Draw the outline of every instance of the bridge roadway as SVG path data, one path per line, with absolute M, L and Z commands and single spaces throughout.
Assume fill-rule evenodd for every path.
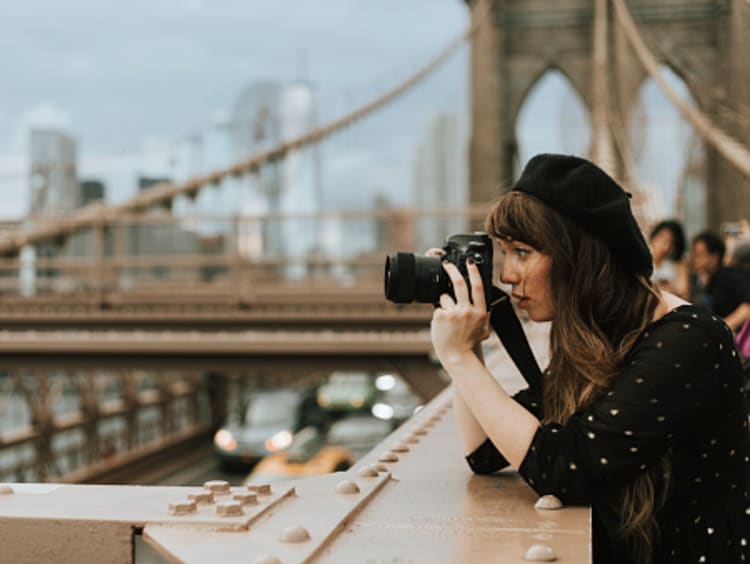
M 37 370 L 50 369 L 123 369 L 208 371 L 215 373 L 266 371 L 278 375 L 278 384 L 317 372 L 341 370 L 397 371 L 420 396 L 427 399 L 434 397 L 446 384 L 432 358 L 432 349 L 428 329 L 395 331 L 336 331 L 325 330 L 208 331 L 122 331 L 67 330 L 63 331 L 0 331 L 0 368 L 8 370 L 31 367 Z
M 431 315 L 431 306 L 422 304 L 397 305 L 384 300 L 382 287 L 370 285 L 347 287 L 276 284 L 241 289 L 230 286 L 187 288 L 182 287 L 169 288 L 158 286 L 150 290 L 41 295 L 32 297 L 0 296 L 0 326 L 7 329 L 45 329 L 52 328 L 110 329 L 145 328 L 182 329 L 186 327 L 209 330 L 246 328 L 271 329 L 295 328 L 378 329 L 400 329 L 426 327 Z
M 258 495 L 257 502 L 232 506 L 232 495 L 217 494 L 213 503 L 200 503 L 185 515 L 170 515 L 169 503 L 185 501 L 201 487 L 81 486 L 51 484 L 10 486 L 13 491 L 0 497 L 0 538 L 15 540 L 4 543 L 4 557 L 17 563 L 54 554 L 59 561 L 100 562 L 132 562 L 134 530 L 168 560 L 187 562 L 435 562 L 523 562 L 527 548 L 538 543 L 550 547 L 562 562 L 590 562 L 590 509 L 569 507 L 554 511 L 534 509 L 536 494 L 511 471 L 494 476 L 472 476 L 465 463 L 451 414 L 450 390 L 444 392 L 347 472 L 272 485 L 271 493 Z M 248 490 L 233 486 L 231 494 L 237 495 Z M 236 515 L 219 516 L 219 506 L 222 512 L 238 511 Z M 336 488 L 349 488 L 354 493 L 336 493 Z M 298 541 L 284 541 L 296 533 Z

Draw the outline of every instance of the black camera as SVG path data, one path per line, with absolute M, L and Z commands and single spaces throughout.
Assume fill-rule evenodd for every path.
M 486 303 L 489 311 L 492 293 L 493 248 L 490 236 L 480 231 L 470 234 L 456 234 L 447 238 L 443 247 L 445 253 L 442 257 L 418 255 L 411 253 L 397 252 L 386 257 L 384 286 L 386 299 L 396 303 L 409 303 L 413 302 L 438 304 L 440 295 L 446 293 L 455 298 L 452 282 L 442 267 L 442 261 L 447 260 L 456 265 L 470 288 L 466 263 L 466 259 L 471 259 L 478 268 L 482 279 Z

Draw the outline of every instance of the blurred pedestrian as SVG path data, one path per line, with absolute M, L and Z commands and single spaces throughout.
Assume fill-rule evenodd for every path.
M 744 219 L 737 222 L 727 222 L 723 224 L 722 229 L 726 251 L 723 263 L 727 266 L 734 266 L 734 258 L 737 247 L 742 245 L 742 243 L 750 241 L 750 222 Z
M 686 243 L 684 232 L 681 223 L 675 220 L 665 220 L 658 223 L 650 233 L 649 242 L 654 262 L 654 272 L 652 279 L 659 288 L 675 294 L 683 298 L 687 298 L 689 294 L 689 265 L 684 259 Z
M 750 316 L 750 277 L 735 269 L 724 266 L 726 247 L 720 236 L 712 231 L 704 231 L 697 235 L 692 241 L 692 268 L 690 297 L 692 302 L 708 309 L 721 318 L 733 331 L 737 331 Z

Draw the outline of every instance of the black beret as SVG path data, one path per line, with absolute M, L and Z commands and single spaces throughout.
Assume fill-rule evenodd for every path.
M 648 246 L 630 208 L 630 195 L 606 173 L 588 160 L 573 156 L 550 154 L 541 154 L 531 158 L 512 190 L 534 196 L 553 209 L 575 220 L 590 232 L 605 241 L 613 253 L 625 264 L 638 273 L 650 277 L 653 271 L 653 260 Z

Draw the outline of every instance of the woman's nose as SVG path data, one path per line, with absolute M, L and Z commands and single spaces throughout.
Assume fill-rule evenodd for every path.
M 503 263 L 500 275 L 500 279 L 502 283 L 509 284 L 517 284 L 520 280 L 520 276 L 517 270 L 512 263 L 514 261 L 508 260 L 506 256 L 506 260 Z

